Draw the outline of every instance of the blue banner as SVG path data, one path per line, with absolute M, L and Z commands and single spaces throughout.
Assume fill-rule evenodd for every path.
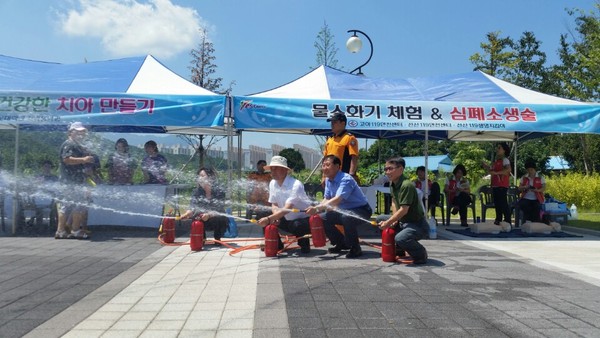
M 233 97 L 233 110 L 235 127 L 242 130 L 263 129 L 329 129 L 331 124 L 327 120 L 333 113 L 342 112 L 347 115 L 347 130 L 424 130 L 453 131 L 500 131 L 566 133 L 600 133 L 600 104 L 542 104 L 474 102 L 420 101 L 393 101 L 305 99 L 289 99 L 258 97 Z
M 126 125 L 133 126 L 146 126 L 215 127 L 224 125 L 225 97 L 218 95 L 199 96 L 193 95 L 173 95 L 98 93 L 58 93 L 36 92 L 19 92 L 1 91 L 0 96 L 0 124 L 55 125 L 63 125 L 75 121 L 79 121 L 87 125 L 120 126 Z

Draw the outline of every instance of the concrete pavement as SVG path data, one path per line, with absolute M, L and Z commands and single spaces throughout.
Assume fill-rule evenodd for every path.
M 92 241 L 60 240 L 44 237 L 0 237 L 0 337 L 364 337 L 453 337 L 557 337 L 585 337 L 600 336 L 599 268 L 600 242 L 598 237 L 589 235 L 579 238 L 495 239 L 468 238 L 438 228 L 439 239 L 422 241 L 429 251 L 430 262 L 423 266 L 383 263 L 376 249 L 364 246 L 364 256 L 352 260 L 326 253 L 326 248 L 313 249 L 310 255 L 300 255 L 298 251 L 290 251 L 277 258 L 267 258 L 258 250 L 248 250 L 231 256 L 228 249 L 208 246 L 202 252 L 191 252 L 187 246 L 159 246 L 155 231 L 108 230 L 95 232 Z M 261 237 L 259 228 L 249 223 L 240 225 L 240 239 Z M 379 235 L 371 229 L 361 229 L 361 239 L 377 244 Z

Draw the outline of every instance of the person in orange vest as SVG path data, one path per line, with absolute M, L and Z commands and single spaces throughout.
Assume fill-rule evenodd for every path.
M 504 222 L 511 223 L 511 219 L 510 210 L 508 204 L 507 196 L 509 185 L 509 181 L 511 169 L 508 157 L 510 153 L 510 148 L 506 142 L 502 142 L 496 145 L 496 159 L 491 165 L 483 162 L 483 166 L 491 176 L 491 181 L 492 193 L 496 214 L 494 224 L 498 226 L 504 217 Z
M 469 182 L 465 176 L 467 172 L 465 166 L 460 164 L 453 169 L 453 176 L 446 181 L 444 190 L 447 196 L 448 204 L 452 206 L 451 213 L 455 215 L 460 212 L 461 226 L 468 227 L 467 218 L 467 206 L 472 202 L 470 192 L 470 186 Z
M 334 155 L 339 158 L 342 163 L 341 167 L 341 171 L 349 174 L 359 183 L 357 174 L 358 166 L 358 161 L 359 151 L 358 142 L 355 136 L 350 133 L 346 130 L 347 117 L 342 113 L 334 113 L 326 120 L 331 123 L 331 127 L 333 135 L 328 138 L 325 144 L 323 156 Z M 321 183 L 324 183 L 325 177 L 324 175 Z
M 545 178 L 536 172 L 536 165 L 532 160 L 528 160 L 525 165 L 527 172 L 521 179 L 519 187 L 519 191 L 521 192 L 521 197 L 518 203 L 519 210 L 523 211 L 521 218 L 533 222 L 541 222 L 540 217 L 540 204 L 544 203 Z
M 425 188 L 424 188 L 427 183 L 427 195 L 423 194 L 423 204 L 424 206 L 427 200 L 427 207 L 430 212 L 431 216 L 435 218 L 436 207 L 439 202 L 440 194 L 440 185 L 436 182 L 432 182 L 430 179 L 426 178 L 425 166 L 419 166 L 416 171 L 417 174 L 417 178 L 414 182 L 416 188 L 420 190 L 424 193 Z

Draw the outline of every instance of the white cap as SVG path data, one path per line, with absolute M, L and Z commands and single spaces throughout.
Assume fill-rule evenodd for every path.
M 87 130 L 83 125 L 81 122 L 74 122 L 69 125 L 69 129 L 67 130 L 72 131 L 74 130 L 79 131 L 83 131 Z

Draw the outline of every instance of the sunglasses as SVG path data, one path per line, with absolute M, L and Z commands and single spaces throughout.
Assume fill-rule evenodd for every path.
M 394 170 L 398 168 L 399 167 L 385 167 L 384 170 L 386 172 Z

